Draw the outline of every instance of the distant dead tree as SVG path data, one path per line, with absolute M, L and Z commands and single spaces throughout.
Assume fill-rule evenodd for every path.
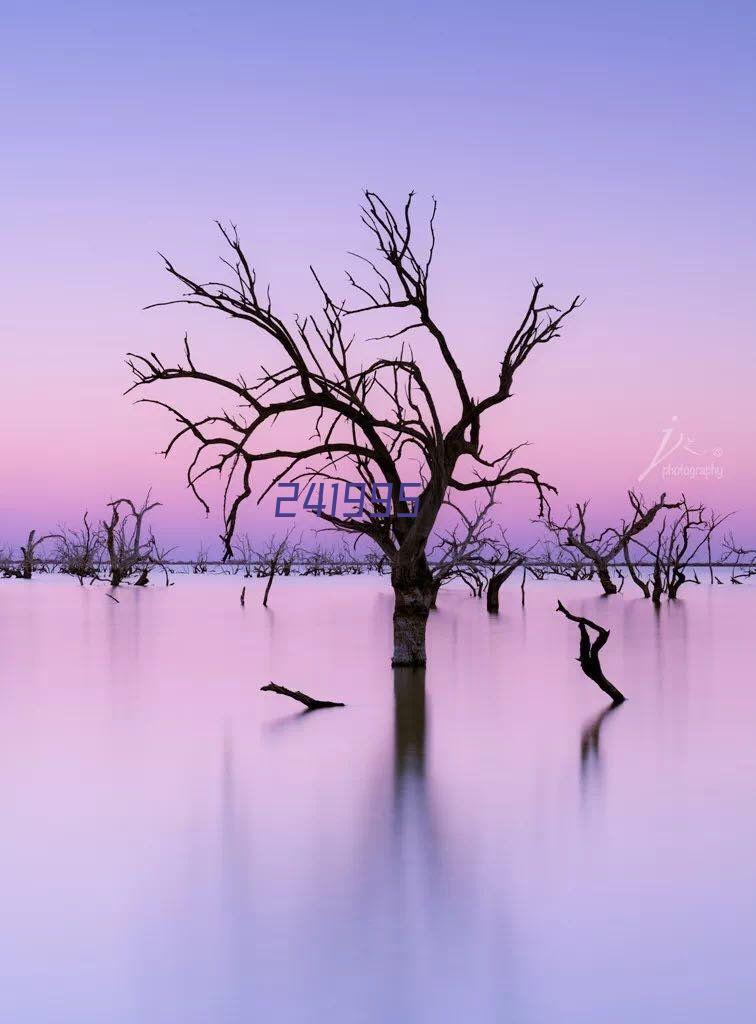
M 253 541 L 248 534 L 243 534 L 236 538 L 233 545 L 233 550 L 234 556 L 240 565 L 246 578 L 252 577 L 257 557 Z
M 701 557 L 701 550 L 709 547 L 713 536 L 731 514 L 720 515 L 702 505 L 691 505 L 684 496 L 675 507 L 679 510 L 677 515 L 666 514 L 652 544 L 638 537 L 633 537 L 633 543 L 644 552 L 651 562 L 650 590 L 653 603 L 658 606 L 665 594 L 670 601 L 676 599 L 682 586 L 687 583 L 700 583 L 695 567 L 696 560 Z
M 149 571 L 153 565 L 162 563 L 163 557 L 151 532 L 146 535 L 145 518 L 151 511 L 160 506 L 159 502 L 149 502 L 150 494 L 139 508 L 131 498 L 120 498 L 107 504 L 111 511 L 110 519 L 101 521 L 111 586 L 117 587 L 126 579 L 138 571 L 137 585 L 146 585 Z
M 11 571 L 14 567 L 14 562 L 12 550 L 5 546 L 0 546 L 0 576 L 7 578 L 11 575 Z
M 595 574 L 595 568 L 593 563 L 586 560 L 574 547 L 564 547 L 550 544 L 548 540 L 543 543 L 543 551 L 539 561 L 539 566 L 533 568 L 544 569 L 542 579 L 546 574 L 565 577 L 573 581 L 586 580 L 592 579 Z
M 514 549 L 509 543 L 505 531 L 492 517 L 492 510 L 496 504 L 495 488 L 487 488 L 485 501 L 476 502 L 471 512 L 447 498 L 445 506 L 453 511 L 456 517 L 451 525 L 439 532 L 434 546 L 430 549 L 429 558 L 437 590 L 443 585 L 454 580 L 463 582 L 474 597 L 481 597 L 485 589 L 487 610 L 492 613 L 499 612 L 499 590 L 513 572 L 526 561 L 526 555 Z
M 83 517 L 82 527 L 76 528 L 61 527 L 61 532 L 57 536 L 56 560 L 60 572 L 77 578 L 82 586 L 85 579 L 95 580 L 99 578 L 100 567 L 105 555 L 102 532 L 90 524 L 87 511 Z
M 463 582 L 474 596 L 480 596 L 485 582 L 483 567 L 486 557 L 489 553 L 489 541 L 495 525 L 490 514 L 495 504 L 495 487 L 486 488 L 486 499 L 476 503 L 470 512 L 449 498 L 443 504 L 454 513 L 455 519 L 450 527 L 439 530 L 435 542 L 429 552 L 429 560 L 433 577 L 434 592 L 431 606 L 435 606 L 435 599 L 440 587 L 455 579 Z
M 524 313 L 509 340 L 502 343 L 500 360 L 489 390 L 480 398 L 473 398 L 448 338 L 430 310 L 429 279 L 435 244 L 435 201 L 423 243 L 418 244 L 412 193 L 398 214 L 374 192 L 367 191 L 361 217 L 377 249 L 377 259 L 358 257 L 371 277 L 364 281 L 347 274 L 357 300 L 350 304 L 334 297 L 313 272 L 322 302 L 321 313 L 287 321 L 260 285 L 234 228 L 219 227 L 231 253 L 225 263 L 227 281 L 202 282 L 184 274 L 166 259 L 166 269 L 185 291 L 176 301 L 208 308 L 268 337 L 283 359 L 252 383 L 242 374 L 232 378 L 197 361 L 185 336 L 183 361 L 167 365 L 156 355 L 128 355 L 136 389 L 163 382 L 202 382 L 213 397 L 207 416 L 193 416 L 160 399 L 143 399 L 171 412 L 179 425 L 163 453 L 167 456 L 182 439 L 193 444 L 186 477 L 190 488 L 207 510 L 210 506 L 198 489 L 209 474 L 218 474 L 223 482 L 225 528 L 221 539 L 230 558 L 239 510 L 252 495 L 258 473 L 273 465 L 274 475 L 257 500 L 292 473 L 301 480 L 329 479 L 363 483 L 370 494 L 370 516 L 350 518 L 323 510 L 319 515 L 333 527 L 371 539 L 390 561 L 394 601 L 394 665 L 425 665 L 425 631 L 436 584 L 427 557 L 427 543 L 448 491 L 475 491 L 500 484 L 525 483 L 536 488 L 542 512 L 547 486 L 534 469 L 516 463 L 520 446 L 500 447 L 491 456 L 485 455 L 481 437 L 483 415 L 511 398 L 514 379 L 534 350 L 558 338 L 565 321 L 581 302 L 576 297 L 563 312 L 541 299 L 542 283 L 535 282 Z M 446 424 L 422 367 L 405 343 L 391 353 L 355 357 L 355 352 L 378 341 L 393 341 L 417 331 L 424 352 L 430 347 L 447 372 L 456 393 L 456 409 Z M 357 338 L 350 327 L 363 317 L 397 317 L 379 336 Z M 416 499 L 402 484 L 419 478 L 404 471 L 416 458 L 427 480 Z M 279 423 L 287 442 L 278 447 L 268 439 Z M 288 442 L 298 428 L 300 441 Z
M 643 497 L 630 490 L 628 494 L 633 514 L 629 522 L 623 520 L 619 527 L 608 527 L 598 534 L 589 534 L 586 519 L 588 502 L 576 503 L 566 519 L 560 522 L 554 519 L 549 507 L 544 525 L 554 536 L 561 547 L 575 549 L 592 564 L 606 596 L 618 593 L 617 585 L 611 577 L 612 562 L 630 541 L 647 529 L 662 510 L 680 508 L 680 503 L 666 503 L 666 494 L 662 494 L 659 500 L 650 505 L 645 504 Z
M 326 551 L 319 544 L 314 547 L 303 551 L 301 556 L 302 560 L 302 567 L 301 574 L 304 576 L 319 576 L 327 574 L 328 567 L 332 561 L 330 552 Z
M 334 562 L 338 567 L 341 574 L 348 575 L 362 575 L 363 571 L 363 561 L 357 554 L 353 548 L 349 547 L 346 543 L 342 542 L 341 547 L 334 552 Z
M 208 570 L 209 554 L 206 545 L 201 543 L 197 553 L 192 564 L 192 570 L 193 574 L 206 574 Z
M 609 638 L 610 631 L 591 620 L 572 613 L 558 600 L 557 610 L 564 614 L 566 618 L 578 625 L 580 635 L 578 660 L 585 675 L 598 685 L 601 690 L 607 694 L 615 705 L 624 702 L 626 698 L 605 676 L 600 662 L 599 655 Z M 596 635 L 593 640 L 588 630 L 593 630 Z
M 756 575 L 756 549 L 745 548 L 736 543 L 733 533 L 729 533 L 724 539 L 722 547 L 722 560 L 731 570 L 731 582 L 737 585 Z
M 364 554 L 364 564 L 367 571 L 382 575 L 390 568 L 390 564 L 386 555 L 379 549 L 371 549 Z
M 260 548 L 256 550 L 256 562 L 258 569 L 258 576 L 268 577 L 263 598 L 263 606 L 267 607 L 269 595 L 275 575 L 289 575 L 293 564 L 299 552 L 299 544 L 292 540 L 293 528 L 280 539 L 275 537 L 271 538 Z
M 41 560 L 38 555 L 38 551 L 46 542 L 56 538 L 55 534 L 49 534 L 37 537 L 36 530 L 32 529 L 29 534 L 25 545 L 20 546 L 21 559 L 14 559 L 10 551 L 6 552 L 4 559 L 0 567 L 0 572 L 7 578 L 13 578 L 25 580 L 31 580 L 35 570 L 39 565 Z

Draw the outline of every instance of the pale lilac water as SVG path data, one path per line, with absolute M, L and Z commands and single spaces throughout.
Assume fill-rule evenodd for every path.
M 55 578 L 0 583 L 0 1020 L 20 1024 L 220 1024 L 257 1021 L 391 1024 L 633 1022 L 747 1022 L 756 1015 L 753 951 L 756 944 L 756 680 L 756 592 L 744 586 L 687 587 L 684 599 L 659 611 L 629 594 L 603 601 L 590 583 L 530 584 L 523 611 L 518 586 L 506 586 L 498 619 L 462 591 L 443 592 L 430 629 L 426 687 L 389 669 L 391 599 L 385 579 L 277 580 L 270 610 L 260 608 L 261 583 L 247 581 L 247 607 L 239 607 L 240 578 L 182 577 L 169 589 L 120 589 L 117 605 L 104 589 Z M 601 719 L 607 701 L 576 665 L 577 629 L 554 612 L 557 598 L 613 628 L 604 661 L 607 674 L 631 699 Z M 258 690 L 269 679 L 349 706 L 303 715 L 290 700 Z

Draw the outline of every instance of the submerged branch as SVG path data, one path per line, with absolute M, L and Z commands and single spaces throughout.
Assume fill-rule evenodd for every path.
M 322 708 L 339 707 L 345 707 L 344 702 L 337 702 L 320 700 L 312 697 L 300 691 L 294 691 L 271 682 L 261 687 L 261 691 L 268 691 L 289 697 L 305 705 L 308 710 L 314 710 Z
M 624 702 L 627 698 L 605 677 L 599 658 L 599 654 L 609 638 L 610 631 L 585 617 L 574 615 L 558 600 L 557 611 L 562 613 L 571 621 L 578 625 L 580 633 L 580 643 L 578 660 L 584 673 L 599 686 L 601 690 L 607 694 L 615 705 Z M 594 630 L 597 635 L 592 641 L 589 634 L 589 628 Z

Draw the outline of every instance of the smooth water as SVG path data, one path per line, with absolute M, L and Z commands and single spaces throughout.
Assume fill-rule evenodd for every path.
M 0 583 L 0 1020 L 15 1024 L 220 1024 L 243 1021 L 401 1024 L 629 1022 L 749 1022 L 756 1018 L 756 740 L 756 591 L 745 586 L 687 587 L 682 600 L 659 610 L 629 594 L 602 600 L 591 583 L 530 583 L 523 610 L 518 586 L 506 585 L 498 619 L 462 591 L 443 591 L 430 627 L 426 681 L 389 669 L 391 599 L 385 579 L 276 580 L 269 611 L 260 607 L 261 583 L 247 580 L 247 608 L 239 606 L 239 577 L 178 577 L 173 588 L 120 589 L 117 604 L 104 588 L 53 577 Z M 603 667 L 630 700 L 614 711 L 576 664 L 577 628 L 554 612 L 557 598 L 612 628 Z M 288 698 L 258 691 L 269 679 L 349 706 L 306 714 Z

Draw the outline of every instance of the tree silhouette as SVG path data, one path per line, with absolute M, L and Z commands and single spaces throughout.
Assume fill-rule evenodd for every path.
M 554 519 L 550 509 L 545 519 L 546 528 L 554 535 L 561 547 L 575 549 L 591 564 L 602 586 L 605 595 L 609 596 L 618 593 L 618 587 L 611 578 L 610 570 L 614 559 L 625 550 L 630 541 L 635 539 L 652 524 L 657 515 L 663 510 L 676 509 L 681 506 L 681 502 L 670 503 L 666 501 L 666 494 L 662 493 L 659 499 L 648 506 L 642 497 L 631 490 L 627 492 L 633 515 L 629 521 L 623 520 L 618 527 L 609 527 L 594 536 L 589 533 L 586 518 L 588 502 L 576 503 L 566 519 L 560 522 Z
M 169 410 L 179 425 L 163 453 L 167 456 L 182 439 L 190 440 L 195 451 L 188 463 L 187 484 L 209 512 L 209 504 L 198 488 L 209 474 L 218 474 L 223 482 L 224 548 L 230 558 L 238 514 L 258 483 L 264 483 L 258 502 L 279 482 L 286 479 L 357 481 L 369 490 L 368 517 L 357 519 L 322 511 L 322 518 L 337 529 L 371 539 L 389 560 L 395 597 L 393 665 L 425 664 L 425 631 L 435 586 L 425 549 L 448 491 L 466 492 L 511 483 L 534 485 L 543 512 L 545 490 L 552 490 L 531 467 L 516 464 L 517 445 L 485 455 L 481 437 L 483 415 L 511 397 L 514 378 L 535 349 L 556 339 L 566 319 L 581 302 L 576 297 L 564 311 L 541 300 L 542 283 L 535 281 L 524 314 L 509 339 L 502 342 L 499 365 L 484 398 L 473 398 L 448 339 L 430 308 L 429 281 L 435 246 L 435 200 L 424 240 L 418 244 L 412 192 L 397 215 L 375 192 L 366 191 L 361 216 L 377 250 L 377 258 L 357 257 L 366 271 L 366 280 L 347 274 L 355 303 L 335 299 L 313 271 L 322 304 L 320 313 L 286 320 L 260 285 L 235 228 L 218 225 L 231 254 L 224 262 L 226 280 L 201 283 L 165 261 L 166 269 L 186 290 L 175 302 L 210 308 L 262 334 L 277 347 L 282 362 L 251 383 L 243 372 L 231 378 L 197 361 L 185 336 L 183 361 L 168 366 L 155 354 L 128 356 L 135 381 L 129 390 L 161 382 L 203 382 L 215 394 L 208 414 L 195 417 L 160 399 L 142 399 Z M 424 349 L 430 343 L 451 381 L 457 407 L 450 418 L 444 416 L 427 377 L 405 336 L 423 337 Z M 357 339 L 350 325 L 371 314 L 396 318 L 387 334 Z M 401 484 L 418 478 L 418 463 L 423 483 L 415 516 Z M 394 354 L 356 358 L 365 345 L 396 341 Z M 286 420 L 288 438 L 299 425 L 301 441 L 293 445 L 275 445 L 276 426 Z M 273 463 L 273 479 L 265 485 L 264 472 Z

